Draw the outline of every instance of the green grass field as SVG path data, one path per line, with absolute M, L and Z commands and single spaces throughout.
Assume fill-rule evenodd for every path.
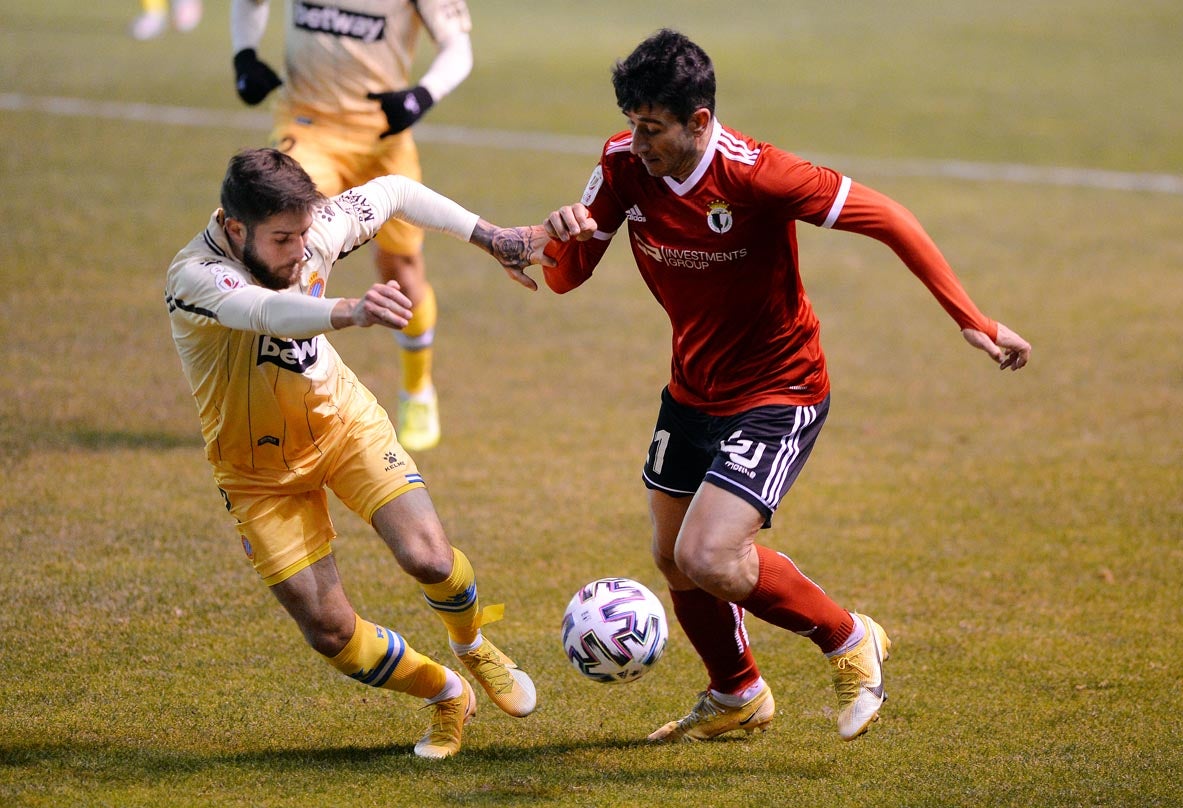
M 468 82 L 430 113 L 430 125 L 599 139 L 622 127 L 608 80 L 609 65 L 660 25 L 677 26 L 705 45 L 719 68 L 720 118 L 745 132 L 826 161 L 905 202 L 929 228 L 979 304 L 1035 344 L 1030 367 L 1003 375 L 967 346 L 935 302 L 882 245 L 850 235 L 802 229 L 802 274 L 821 317 L 834 385 L 833 411 L 816 453 L 763 541 L 787 553 L 842 604 L 876 615 L 895 639 L 882 720 L 853 745 L 838 741 L 828 667 L 809 642 L 749 621 L 755 651 L 779 705 L 774 731 L 750 738 L 653 749 L 639 739 L 690 706 L 705 677 L 679 629 L 655 672 L 635 684 L 610 688 L 582 681 L 560 654 L 558 622 L 573 590 L 595 576 L 631 575 L 665 595 L 648 555 L 648 518 L 638 472 L 668 368 L 668 328 L 618 243 L 588 286 L 566 297 L 524 292 L 472 248 L 432 236 L 426 251 L 441 304 L 437 365 L 446 440 L 418 458 L 451 538 L 474 560 L 486 602 L 505 601 L 508 616 L 489 633 L 535 675 L 542 706 L 528 720 L 509 719 L 483 700 L 459 758 L 431 766 L 410 753 L 427 719 L 411 700 L 355 685 L 317 659 L 245 563 L 203 457 L 194 407 L 170 341 L 161 285 L 168 260 L 207 221 L 228 156 L 266 139 L 265 115 L 235 119 L 225 0 L 213 0 L 198 31 L 137 44 L 123 34 L 136 4 L 47 2 L 0 5 L 0 364 L 8 377 L 0 408 L 0 804 L 134 806 L 1175 806 L 1183 804 L 1183 323 L 1183 142 L 1183 7 L 1175 2 L 924 2 L 817 4 L 676 2 L 568 4 L 474 2 L 476 67 Z M 596 155 L 444 142 L 425 131 L 421 146 L 427 182 L 500 224 L 532 223 L 579 194 Z M 369 529 L 341 508 L 336 554 L 358 611 L 403 633 L 419 649 L 445 659 L 444 632 Z M 398 368 L 389 334 L 354 329 L 332 341 L 380 398 L 392 404 Z M 1022 181 L 941 176 L 950 161 L 1028 167 Z M 1163 179 L 1167 191 L 1102 189 L 1085 169 Z M 128 104 L 198 109 L 195 125 L 131 119 Z M 331 294 L 355 294 L 372 281 L 367 255 L 339 270 Z M 86 100 L 81 115 L 43 110 L 47 97 Z M 264 54 L 278 62 L 279 3 Z

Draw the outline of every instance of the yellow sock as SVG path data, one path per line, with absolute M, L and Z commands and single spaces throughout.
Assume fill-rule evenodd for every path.
M 370 686 L 396 691 L 423 698 L 430 698 L 440 693 L 446 682 L 446 668 L 411 648 L 399 634 L 355 615 L 355 629 L 352 638 L 336 656 L 327 659 L 332 666 L 346 675 Z
M 142 0 L 142 8 L 144 12 L 153 13 L 166 13 L 168 10 L 168 0 Z
M 448 578 L 439 583 L 421 585 L 427 602 L 445 624 L 451 641 L 458 645 L 469 645 L 475 641 L 481 626 L 501 618 L 504 610 L 501 604 L 480 608 L 474 571 L 465 555 L 458 548 L 454 548 L 454 566 Z
M 436 299 L 432 285 L 427 284 L 424 298 L 414 306 L 412 319 L 405 329 L 394 333 L 402 349 L 401 356 L 403 383 L 403 390 L 410 395 L 424 392 L 432 385 L 432 367 L 434 331 L 438 316 Z

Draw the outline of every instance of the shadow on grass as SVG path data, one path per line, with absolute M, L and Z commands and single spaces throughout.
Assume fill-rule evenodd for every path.
M 195 431 L 182 434 L 157 431 L 103 430 L 80 426 L 65 426 L 32 423 L 0 436 L 0 454 L 11 460 L 26 456 L 34 451 L 78 449 L 88 451 L 104 451 L 116 449 L 139 449 L 168 450 L 180 448 L 202 448 L 200 433 Z
M 333 747 L 262 749 L 229 753 L 172 750 L 87 743 L 7 743 L 0 746 L 0 769 L 58 770 L 84 774 L 101 782 L 141 781 L 145 777 L 160 778 L 233 770 L 285 775 L 333 771 L 339 774 L 352 770 L 359 775 L 373 774 L 376 767 L 382 774 L 427 772 L 461 764 L 475 770 L 492 768 L 514 777 L 560 767 L 576 778 L 581 769 L 592 771 L 599 782 L 624 784 L 651 776 L 654 771 L 677 767 L 680 779 L 693 778 L 697 771 L 679 759 L 684 751 L 745 742 L 745 735 L 720 737 L 705 745 L 652 745 L 643 740 L 594 739 L 520 747 L 466 748 L 453 760 L 427 761 L 413 756 L 413 743 L 367 746 L 346 745 Z M 642 750 L 652 753 L 649 767 L 607 765 L 595 753 L 624 753 Z M 825 775 L 784 755 L 782 773 L 807 778 Z M 768 759 L 760 760 L 759 769 L 768 774 Z M 702 771 L 703 776 L 718 777 L 716 772 Z M 737 772 L 744 764 L 735 762 Z
M 188 432 L 182 435 L 162 432 L 136 432 L 123 430 L 105 431 L 90 429 L 74 429 L 66 433 L 65 439 L 72 447 L 95 450 L 116 449 L 165 449 L 202 447 L 200 436 L 197 432 Z

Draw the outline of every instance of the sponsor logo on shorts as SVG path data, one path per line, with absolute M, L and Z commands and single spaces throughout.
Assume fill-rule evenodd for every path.
M 751 479 L 756 478 L 756 471 L 765 449 L 765 444 L 741 438 L 742 430 L 737 430 L 728 440 L 720 443 L 720 451 L 728 453 L 729 457 L 725 464 L 728 469 L 742 474 Z
M 385 453 L 384 458 L 387 464 L 384 469 L 384 471 L 388 472 L 398 468 L 405 467 L 405 463 L 394 451 L 390 450 Z

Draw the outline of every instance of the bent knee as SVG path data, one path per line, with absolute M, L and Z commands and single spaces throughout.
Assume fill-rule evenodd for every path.
M 676 568 L 697 587 L 717 597 L 730 601 L 742 599 L 752 588 L 743 575 L 739 565 L 728 559 L 720 557 L 716 554 L 682 551 L 675 551 Z
M 352 638 L 356 623 L 354 614 L 351 610 L 348 615 L 323 615 L 316 618 L 306 619 L 298 624 L 308 645 L 321 655 L 331 658 L 339 654 Z
M 396 556 L 401 567 L 406 573 L 421 583 L 434 583 L 444 580 L 451 574 L 454 564 L 454 555 L 451 545 L 446 543 L 442 548 L 431 545 L 418 545 L 414 551 L 397 553 Z

